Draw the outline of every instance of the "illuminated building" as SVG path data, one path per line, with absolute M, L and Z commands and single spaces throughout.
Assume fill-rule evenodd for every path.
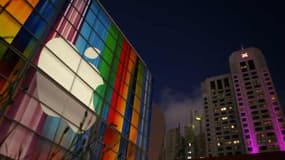
M 42 0 L 5 0 L 0 2 L 0 132 L 0 155 L 16 159 L 80 159 L 147 159 L 149 130 L 151 114 L 151 74 L 146 65 L 126 38 L 98 1 L 94 0 L 54 0 L 50 1 Z
M 240 129 L 238 112 L 236 106 L 234 93 L 230 75 L 222 75 L 219 76 L 208 78 L 202 83 L 202 93 L 204 106 L 206 131 L 206 156 L 210 157 L 230 155 L 235 155 L 244 153 L 243 140 Z
M 256 48 L 247 48 L 234 52 L 230 58 L 230 66 L 237 104 L 240 116 L 246 151 L 248 153 L 255 153 L 272 151 L 285 150 L 285 131 L 284 116 L 282 112 L 279 100 L 268 68 L 265 60 L 260 50 Z
M 268 68 L 265 60 L 260 50 L 256 48 L 248 48 L 233 52 L 230 58 L 230 68 L 231 74 L 227 75 L 209 78 L 202 85 L 203 90 L 204 106 L 206 118 L 207 145 L 208 149 L 207 156 L 217 156 L 225 154 L 227 153 L 222 149 L 220 154 L 217 146 L 222 147 L 225 143 L 225 136 L 221 140 L 216 133 L 224 135 L 225 133 L 224 128 L 227 124 L 230 130 L 240 130 L 241 133 L 237 132 L 237 134 L 242 135 L 242 139 L 239 135 L 236 140 L 231 136 L 227 137 L 231 139 L 231 145 L 242 145 L 245 154 L 252 154 L 264 152 L 281 151 L 285 151 L 285 129 L 284 116 L 281 109 L 281 105 Z M 229 107 L 231 107 L 233 114 L 229 115 Z M 212 135 L 214 133 L 217 135 Z

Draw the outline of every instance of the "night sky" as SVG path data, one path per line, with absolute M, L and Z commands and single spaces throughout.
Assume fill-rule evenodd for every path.
M 142 57 L 152 72 L 154 82 L 153 87 L 154 91 L 153 96 L 154 102 L 158 103 L 163 111 L 176 115 L 183 114 L 190 107 L 199 108 L 200 92 L 200 85 L 203 80 L 210 76 L 214 76 L 226 73 L 229 73 L 229 57 L 232 52 L 240 49 L 242 44 L 245 48 L 253 46 L 261 49 L 266 59 L 278 93 L 284 108 L 285 104 L 285 77 L 283 64 L 285 63 L 285 15 L 284 4 L 280 1 L 240 1 L 192 0 L 178 1 L 156 0 L 151 1 L 145 0 L 140 1 L 128 0 L 119 1 L 109 0 L 100 0 L 103 5 Z M 174 126 L 174 122 L 169 121 L 167 125 Z M 179 109 L 181 113 L 176 113 Z

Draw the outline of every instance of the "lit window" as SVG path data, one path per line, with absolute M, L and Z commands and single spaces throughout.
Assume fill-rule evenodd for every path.
M 228 142 L 224 142 L 229 145 L 233 143 L 230 141 L 226 141 Z
M 222 120 L 227 120 L 229 118 L 227 117 L 222 117 Z
M 239 140 L 235 140 L 234 139 L 233 144 L 239 144 L 241 142 Z
M 271 99 L 274 100 L 277 98 L 274 96 L 273 95 Z
M 248 53 L 247 52 L 243 52 L 242 54 L 241 52 L 241 57 L 243 58 L 247 58 L 248 57 Z
M 217 146 L 221 146 L 220 141 L 219 143 L 218 141 Z
M 221 111 L 226 111 L 227 109 L 228 108 L 225 107 L 221 108 Z
M 229 126 L 233 129 L 236 127 L 233 125 Z

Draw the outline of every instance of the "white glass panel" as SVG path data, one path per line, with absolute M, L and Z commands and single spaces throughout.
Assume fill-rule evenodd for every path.
M 45 45 L 53 52 L 53 53 L 74 71 L 76 71 L 77 68 L 79 64 L 81 58 L 79 54 L 78 55 L 77 50 L 74 45 L 68 42 L 61 38 L 55 38 L 51 40 Z
M 70 89 L 72 82 L 74 78 L 74 73 L 70 70 L 59 60 L 49 51 L 45 48 L 44 48 L 41 53 L 38 63 L 39 68 L 40 68 L 51 77 L 65 88 L 68 90 Z
M 87 63 L 87 62 L 82 60 L 80 64 L 79 69 L 77 73 L 79 76 L 93 88 L 94 91 L 98 86 L 103 84 L 103 80 L 98 72 L 95 71 L 95 68 L 91 67 L 92 66 Z
M 76 97 L 82 102 L 86 105 L 89 106 L 91 99 L 91 98 L 93 95 L 93 89 L 91 88 L 85 83 L 77 77 L 76 77 L 73 85 L 71 91 L 72 94 Z M 94 110 L 93 106 L 91 109 Z

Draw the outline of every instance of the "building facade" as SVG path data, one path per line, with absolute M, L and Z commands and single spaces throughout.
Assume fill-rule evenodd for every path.
M 166 124 L 165 117 L 163 112 L 159 110 L 158 106 L 155 104 L 153 104 L 152 109 L 152 113 L 151 124 L 149 140 L 149 145 L 148 160 L 162 160 L 163 156 L 164 143 L 166 128 Z
M 255 153 L 273 151 L 285 151 L 285 129 L 284 118 L 278 96 L 265 60 L 261 51 L 256 48 L 247 48 L 234 52 L 230 57 L 230 68 L 238 107 L 246 150 L 247 153 Z
M 204 103 L 206 138 L 206 153 L 207 157 L 212 157 L 230 155 L 235 155 L 244 153 L 243 138 L 241 134 L 241 130 L 238 113 L 235 101 L 235 95 L 234 93 L 230 75 L 229 74 L 213 77 L 206 79 L 202 84 L 202 94 Z
M 201 158 L 205 157 L 206 147 L 205 141 L 204 122 L 204 116 L 200 113 L 197 111 L 190 110 L 189 123 L 188 125 L 184 126 L 184 136 L 185 142 L 184 146 L 185 152 L 185 159 L 192 159 Z
M 180 125 L 176 128 L 169 129 L 166 133 L 165 140 L 165 157 L 164 155 L 165 160 L 184 160 L 185 158 L 184 142 L 183 138 L 181 134 L 180 127 Z
M 280 102 L 264 57 L 261 51 L 256 48 L 247 48 L 233 52 L 229 59 L 230 63 L 230 74 L 226 75 L 209 78 L 205 80 L 202 85 L 203 91 L 204 105 L 206 120 L 206 126 L 207 156 L 217 156 L 228 155 L 227 149 L 232 149 L 232 154 L 241 154 L 239 153 L 254 154 L 264 152 L 281 151 L 285 151 L 285 130 L 284 115 L 282 111 Z M 229 146 L 236 146 L 230 148 L 222 147 L 227 144 Z M 226 129 L 226 131 L 224 127 L 230 127 Z
M 94 0 L 19 0 L 15 1 L 5 0 L 0 2 L 0 147 L 0 156 L 15 159 L 64 159 L 103 159 L 107 160 L 114 159 L 147 159 L 148 144 L 151 113 L 151 73 L 146 65 L 126 38 L 98 1 Z

